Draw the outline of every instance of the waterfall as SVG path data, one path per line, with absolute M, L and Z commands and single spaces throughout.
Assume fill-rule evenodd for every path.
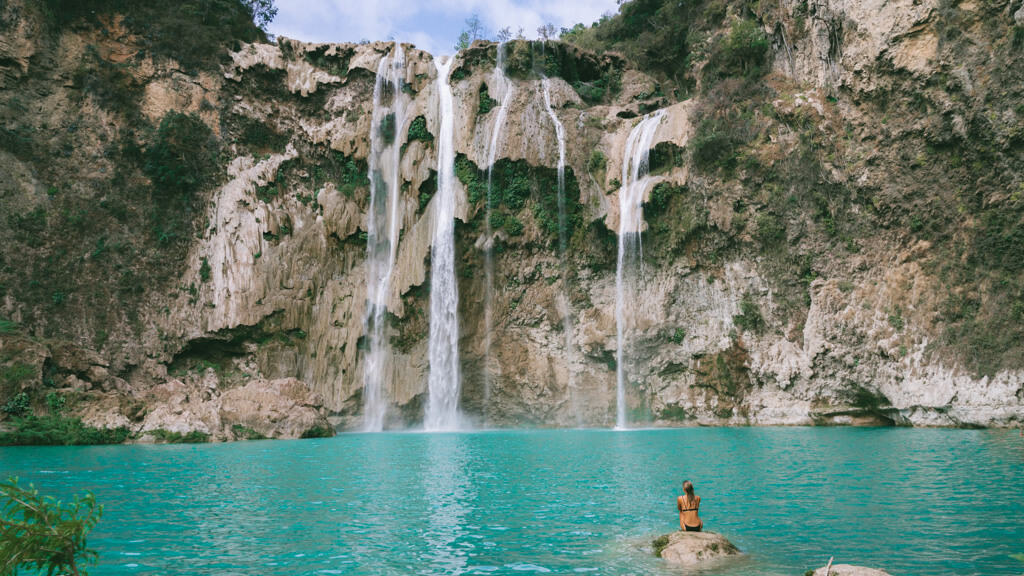
M 502 129 L 508 113 L 508 104 L 512 98 L 515 89 L 504 74 L 504 42 L 497 45 L 497 55 L 492 89 L 500 101 L 488 148 L 487 196 L 485 210 L 485 250 L 484 343 L 484 403 L 483 410 L 485 418 L 492 388 L 491 348 L 493 341 L 493 316 L 494 276 L 493 251 L 494 239 L 490 221 L 492 205 L 493 171 Z M 500 371 L 500 363 L 495 367 Z
M 562 318 L 568 379 L 568 388 L 578 424 L 581 423 L 577 404 L 575 379 L 573 375 L 573 321 L 571 303 L 568 293 L 568 263 L 566 254 L 567 250 L 567 223 L 565 203 L 565 134 L 564 127 L 552 108 L 550 94 L 550 81 L 547 77 L 542 82 L 545 108 L 555 128 L 558 145 L 559 160 L 557 170 L 557 193 L 559 250 L 561 289 L 561 301 L 559 305 Z
M 649 167 L 649 152 L 655 133 L 665 114 L 664 110 L 660 110 L 643 118 L 630 132 L 623 155 L 619 201 L 620 215 L 616 279 L 617 395 L 616 429 L 628 427 L 626 408 L 626 386 L 629 375 L 626 366 L 626 322 L 634 318 L 627 318 L 626 304 L 634 301 L 632 282 L 637 277 L 642 259 L 641 235 L 644 223 L 642 205 Z
M 405 61 L 401 44 L 396 42 L 391 55 L 381 59 L 378 65 L 373 95 L 373 108 L 370 137 L 371 149 L 369 158 L 370 188 L 370 204 L 368 217 L 366 270 L 367 276 L 367 299 L 364 317 L 364 334 L 369 338 L 363 374 L 364 429 L 368 431 L 382 431 L 388 403 L 383 390 L 390 357 L 390 348 L 384 329 L 401 224 L 399 210 L 401 183 L 399 168 L 400 160 L 400 136 L 404 118 L 405 99 L 401 90 L 405 77 Z
M 455 274 L 454 220 L 455 198 L 453 102 L 451 88 L 448 82 L 449 73 L 454 60 L 453 56 L 442 64 L 438 58 L 434 60 L 437 71 L 437 89 L 439 100 L 439 137 L 437 141 L 438 167 L 438 190 L 433 200 L 433 235 L 431 252 L 430 319 L 428 350 L 429 364 L 428 397 L 425 419 L 425 428 L 432 431 L 457 429 L 459 425 L 458 405 L 460 392 L 460 377 L 458 343 L 458 295 Z

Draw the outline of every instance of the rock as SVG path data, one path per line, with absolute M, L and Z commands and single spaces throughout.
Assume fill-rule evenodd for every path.
M 1014 20 L 1017 26 L 1024 27 L 1024 4 L 1022 4 L 1020 8 L 1014 13 Z
M 654 541 L 655 553 L 670 564 L 681 566 L 692 566 L 716 559 L 740 554 L 739 550 L 722 535 L 712 532 L 688 532 L 679 531 L 662 536 Z
M 832 565 L 831 568 L 826 575 L 826 567 L 821 567 L 813 572 L 813 576 L 891 576 L 886 572 L 881 570 L 865 567 L 846 564 Z
M 242 387 L 229 390 L 221 395 L 220 419 L 227 428 L 237 425 L 243 426 L 269 438 L 298 438 L 313 428 L 330 428 L 323 407 L 323 401 L 320 395 L 309 390 L 305 383 L 294 378 L 271 380 L 255 380 Z

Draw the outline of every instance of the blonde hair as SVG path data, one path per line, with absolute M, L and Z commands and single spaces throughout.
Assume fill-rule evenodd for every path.
M 693 484 L 689 480 L 685 480 L 683 484 L 683 490 L 688 496 L 693 497 L 694 495 L 694 491 Z

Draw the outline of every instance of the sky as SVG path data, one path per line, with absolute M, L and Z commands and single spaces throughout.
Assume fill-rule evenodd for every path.
M 617 0 L 428 0 L 420 2 L 409 0 L 275 0 L 279 12 L 268 28 L 271 34 L 309 42 L 358 42 L 362 40 L 397 40 L 411 43 L 435 55 L 450 54 L 467 18 L 474 14 L 478 15 L 486 29 L 488 37 L 493 37 L 496 31 L 507 26 L 515 34 L 521 26 L 526 37 L 536 38 L 538 26 L 552 22 L 557 28 L 570 27 L 581 22 L 589 26 L 604 13 L 617 11 Z

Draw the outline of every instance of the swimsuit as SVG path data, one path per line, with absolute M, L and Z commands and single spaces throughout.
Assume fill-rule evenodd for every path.
M 683 526 L 683 530 L 689 532 L 689 531 L 700 532 L 702 529 L 702 523 L 698 525 L 694 526 L 687 525 L 684 521 Z M 699 507 L 699 501 L 697 501 L 695 507 L 691 508 L 680 508 L 680 513 L 690 511 L 698 511 Z

